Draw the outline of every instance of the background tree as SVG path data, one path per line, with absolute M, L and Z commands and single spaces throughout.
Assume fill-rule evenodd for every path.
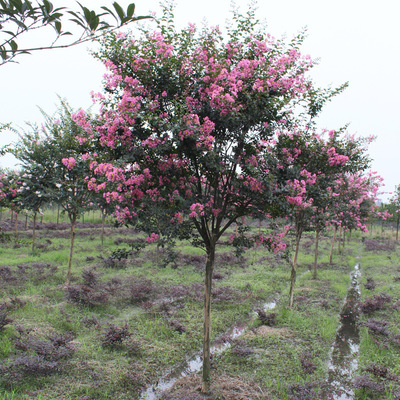
M 377 194 L 382 182 L 382 178 L 371 172 L 365 173 L 351 173 L 344 174 L 336 180 L 334 186 L 328 188 L 329 193 L 334 199 L 328 211 L 330 218 L 330 223 L 334 228 L 334 233 L 331 246 L 329 261 L 332 264 L 333 253 L 333 249 L 336 238 L 337 228 L 340 227 L 346 230 L 356 230 L 367 231 L 367 222 L 376 209 Z
M 18 200 L 20 205 L 25 209 L 33 212 L 33 227 L 32 254 L 35 250 L 36 226 L 37 216 L 42 208 L 54 199 L 54 188 L 52 184 L 54 169 L 54 149 L 46 143 L 52 143 L 51 137 L 43 133 L 36 126 L 31 125 L 29 130 L 20 134 L 18 143 L 14 145 L 8 146 L 3 150 L 11 153 L 16 157 L 20 164 L 21 168 L 20 174 L 21 178 L 21 184 L 18 193 Z
M 396 224 L 396 241 L 398 241 L 398 237 L 400 221 L 400 185 L 396 186 L 395 191 L 393 195 L 389 201 L 388 207 L 388 211 L 394 216 L 391 217 L 395 220 Z
M 275 175 L 282 186 L 286 188 L 284 192 L 283 212 L 288 214 L 294 226 L 296 240 L 291 272 L 291 282 L 289 294 L 289 306 L 292 307 L 297 267 L 297 259 L 301 237 L 304 231 L 315 229 L 318 234 L 321 227 L 320 221 L 316 221 L 316 215 L 322 219 L 321 211 L 325 210 L 330 201 L 328 188 L 332 186 L 337 178 L 347 171 L 363 170 L 367 167 L 368 161 L 363 149 L 363 140 L 356 140 L 338 132 L 330 131 L 328 136 L 317 134 L 313 129 L 303 130 L 295 130 L 278 132 L 275 145 L 273 147 L 274 154 L 278 162 Z
M 70 249 L 66 279 L 66 286 L 70 280 L 77 219 L 83 212 L 89 208 L 92 201 L 93 193 L 87 189 L 90 172 L 89 163 L 89 143 L 80 142 L 77 138 L 85 132 L 72 119 L 72 109 L 63 100 L 56 116 L 50 116 L 44 113 L 45 121 L 41 129 L 33 127 L 33 132 L 22 135 L 19 143 L 7 147 L 5 151 L 12 152 L 21 162 L 23 166 L 23 174 L 26 178 L 26 186 L 21 185 L 20 191 L 24 194 L 23 198 L 26 204 L 35 209 L 41 205 L 43 200 L 59 204 L 68 216 L 71 228 Z
M 133 3 L 128 6 L 126 11 L 115 1 L 112 10 L 102 5 L 100 13 L 89 9 L 80 3 L 75 3 L 79 6 L 78 10 L 65 7 L 54 8 L 53 4 L 47 0 L 0 0 L 0 55 L 1 59 L 0 66 L 12 61 L 21 54 L 28 54 L 34 51 L 69 47 L 98 38 L 107 31 L 114 30 L 133 21 L 149 18 L 148 16 L 134 16 L 135 7 Z M 19 48 L 18 40 L 28 32 L 47 27 L 53 28 L 55 33 L 50 44 L 41 43 L 36 46 L 27 48 Z M 64 29 L 65 23 L 75 25 L 80 31 L 77 35 Z M 62 37 L 68 37 L 69 41 L 61 41 Z M 115 19 L 115 23 L 110 23 L 110 18 Z

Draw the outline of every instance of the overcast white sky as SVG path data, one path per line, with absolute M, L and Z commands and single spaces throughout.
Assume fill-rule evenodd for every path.
M 279 39 L 284 35 L 289 39 L 300 31 L 303 27 L 307 27 L 308 35 L 301 52 L 319 60 L 319 64 L 312 72 L 312 78 L 321 86 L 337 86 L 349 80 L 350 87 L 326 106 L 319 120 L 320 128 L 337 129 L 349 123 L 349 133 L 365 136 L 374 135 L 378 138 L 370 147 L 369 153 L 373 159 L 372 168 L 385 178 L 384 192 L 391 192 L 400 181 L 398 165 L 400 149 L 400 126 L 398 119 L 400 112 L 400 26 L 398 19 L 400 12 L 400 0 L 338 0 L 334 1 L 312 0 L 259 0 L 258 17 L 267 22 L 267 31 Z M 42 52 L 19 57 L 19 64 L 10 64 L 0 67 L 0 123 L 12 122 L 14 126 L 24 128 L 27 121 L 40 123 L 43 119 L 38 107 L 50 114 L 54 113 L 58 104 L 58 95 L 67 99 L 73 108 L 87 108 L 91 105 L 90 92 L 102 90 L 103 66 L 88 54 L 89 43 L 74 48 Z M 211 25 L 225 26 L 225 21 L 230 18 L 231 0 L 176 0 L 176 14 L 177 26 L 186 26 L 189 22 L 201 24 L 204 19 Z M 159 0 L 136 0 L 136 15 L 143 15 L 155 10 L 160 16 Z M 99 9 L 100 5 L 111 6 L 113 0 L 81 0 L 86 7 Z M 10 132 L 2 132 L 0 136 L 0 146 L 16 141 L 16 136 Z M 11 157 L 2 157 L 0 161 L 0 167 L 11 167 L 15 164 Z M 74 1 L 54 0 L 53 4 L 73 7 Z M 47 39 L 50 32 L 37 33 L 37 44 Z M 243 12 L 247 9 L 248 0 L 235 0 Z M 118 0 L 125 9 L 131 0 Z M 129 26 L 134 29 L 135 23 Z M 385 193 L 382 198 L 389 197 Z

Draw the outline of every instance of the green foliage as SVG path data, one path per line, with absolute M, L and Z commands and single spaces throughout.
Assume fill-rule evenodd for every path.
M 151 17 L 145 16 L 134 16 L 135 7 L 133 3 L 128 5 L 126 13 L 117 2 L 113 2 L 114 12 L 104 6 L 100 7 L 104 12 L 98 13 L 77 2 L 81 10 L 77 11 L 66 7 L 55 8 L 51 2 L 47 0 L 0 0 L 0 32 L 2 36 L 0 40 L 0 55 L 1 59 L 0 66 L 14 60 L 17 56 L 39 50 L 68 47 L 99 38 L 104 32 L 111 31 L 129 23 Z M 23 34 L 47 26 L 54 28 L 56 35 L 51 44 L 40 44 L 36 47 L 30 48 L 19 48 L 18 41 Z M 63 23 L 72 22 L 82 31 L 76 37 L 70 32 L 63 29 Z M 69 42 L 57 43 L 63 36 L 73 36 Z M 110 24 L 107 20 L 106 16 L 111 16 L 116 19 L 116 24 Z

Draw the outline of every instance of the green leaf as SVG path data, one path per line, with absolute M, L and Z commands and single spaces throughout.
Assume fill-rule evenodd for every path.
M 15 36 L 17 35 L 13 32 L 9 31 L 2 31 L 2 33 L 5 33 L 10 35 L 11 36 Z
M 54 24 L 55 29 L 59 35 L 60 34 L 61 34 L 62 25 L 60 21 L 56 21 Z
M 27 30 L 27 26 L 22 22 L 17 19 L 13 18 L 11 18 L 11 21 L 16 24 L 24 30 Z
M 50 14 L 53 10 L 53 6 L 51 2 L 47 0 L 42 0 L 43 2 L 43 6 L 44 4 L 47 13 Z
M 118 19 L 114 13 L 110 9 L 105 6 L 102 6 L 101 8 L 108 12 L 110 14 L 118 21 Z
M 82 22 L 77 19 L 70 19 L 71 22 L 73 22 L 82 27 L 85 29 L 86 29 L 86 27 Z
M 116 11 L 120 19 L 122 25 L 124 23 L 125 19 L 125 15 L 124 11 L 120 5 L 116 2 L 113 3 L 114 8 Z
M 13 53 L 15 53 L 16 52 L 18 48 L 18 44 L 13 40 L 11 40 L 10 43 L 9 42 L 12 52 Z
M 133 3 L 129 5 L 127 9 L 127 16 L 130 20 L 133 17 L 135 9 L 135 4 Z
M 89 24 L 89 26 L 92 31 L 96 31 L 97 27 L 98 28 L 100 20 L 99 20 L 98 16 L 94 15 Z

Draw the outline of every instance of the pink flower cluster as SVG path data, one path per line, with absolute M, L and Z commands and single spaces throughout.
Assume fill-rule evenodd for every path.
M 189 215 L 190 218 L 195 218 L 199 216 L 204 216 L 204 207 L 202 204 L 198 203 L 195 203 L 190 206 L 191 213 Z
M 153 232 L 154 233 L 150 233 L 152 234 L 146 238 L 147 242 L 149 243 L 153 243 L 155 242 L 159 239 L 159 235 Z
M 76 161 L 74 157 L 70 157 L 68 158 L 63 158 L 61 161 L 64 166 L 69 170 L 72 170 L 76 164 Z

